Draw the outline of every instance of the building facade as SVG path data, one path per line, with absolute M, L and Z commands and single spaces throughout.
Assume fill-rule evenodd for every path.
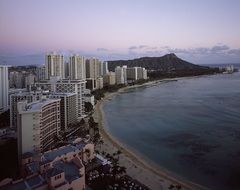
M 61 77 L 59 78 L 63 79 L 65 78 L 64 63 L 64 56 L 60 54 L 52 53 L 46 55 L 45 66 L 45 79 L 49 80 L 51 76 L 52 77 Z
M 8 108 L 8 92 L 9 88 L 8 73 L 8 66 L 6 66 L 0 65 L 0 88 L 1 86 L 0 95 L 0 113 L 6 111 Z
M 76 95 L 76 102 L 77 116 L 78 120 L 82 120 L 80 119 L 84 117 L 84 92 L 86 88 L 86 81 L 84 80 L 59 80 L 59 78 L 52 78 L 52 80 L 41 81 L 40 83 L 35 83 L 36 87 L 46 90 L 49 90 L 51 94 L 52 93 L 75 93 Z
M 107 74 L 108 74 L 109 70 L 108 69 L 108 62 L 104 61 L 105 62 L 102 62 L 101 66 L 102 64 L 102 71 L 101 75 L 103 76 Z
M 22 154 L 28 152 L 41 152 L 49 149 L 54 143 L 54 139 L 58 134 L 60 130 L 60 99 L 42 99 L 42 100 L 27 104 L 27 101 L 21 102 L 18 103 L 17 127 L 18 143 L 18 154 L 20 158 Z
M 75 123 L 77 122 L 77 118 L 76 99 L 77 97 L 75 93 L 57 93 L 49 95 L 49 98 L 54 98 L 61 99 L 60 104 L 60 112 L 61 118 L 60 116 L 61 124 L 61 130 L 67 130 L 70 125 Z
M 103 82 L 104 86 L 109 86 L 117 84 L 116 83 L 116 79 L 115 72 L 111 72 L 107 73 L 107 74 L 103 76 Z
M 127 84 L 127 66 L 121 66 L 123 67 L 118 66 L 115 68 L 116 84 Z
M 147 70 L 146 69 L 141 67 L 137 67 L 137 75 L 138 77 L 137 78 L 138 80 L 143 79 L 147 79 Z
M 10 127 L 13 128 L 17 127 L 17 106 L 18 102 L 27 100 L 27 103 L 29 103 L 40 100 L 42 96 L 41 92 L 23 92 L 19 91 L 21 92 L 10 95 Z
M 10 189 L 13 190 L 25 189 L 48 190 L 86 190 L 85 177 L 85 168 L 84 163 L 88 163 L 90 161 L 94 158 L 94 144 L 83 141 L 78 142 L 45 152 L 43 154 L 39 154 L 28 152 L 21 156 L 21 163 L 22 173 L 24 178 L 16 181 L 9 179 L 4 180 L 4 183 L 0 184 L 0 190 L 6 190 Z
M 42 65 L 36 68 L 37 81 L 39 82 L 43 80 L 45 80 L 46 76 L 45 78 L 46 71 L 45 70 L 45 65 Z
M 130 67 L 132 68 L 127 68 L 127 80 L 138 80 L 138 76 L 137 73 L 138 75 L 137 68 L 138 67 Z
M 82 56 L 76 55 L 72 55 L 74 56 L 70 56 L 69 61 L 70 59 L 69 66 L 69 75 L 71 80 L 85 80 L 86 78 L 86 67 L 85 58 Z
M 86 62 L 86 78 L 91 79 L 98 79 L 96 78 L 100 77 L 100 69 L 101 63 L 98 59 L 94 58 L 89 58 L 91 59 L 87 59 Z

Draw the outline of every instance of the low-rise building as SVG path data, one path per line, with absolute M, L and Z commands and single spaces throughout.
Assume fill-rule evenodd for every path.
M 83 163 L 91 161 L 94 157 L 94 145 L 85 141 L 82 141 L 71 144 L 39 154 L 32 153 L 28 152 L 22 155 L 21 163 L 22 167 L 22 173 L 26 178 L 16 181 L 6 180 L 0 184 L 0 190 L 6 190 L 10 189 L 12 190 L 27 189 L 46 190 L 50 190 L 54 189 L 59 190 L 86 190 L 85 179 L 85 168 Z

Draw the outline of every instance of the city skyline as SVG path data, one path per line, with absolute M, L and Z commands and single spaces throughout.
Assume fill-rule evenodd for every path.
M 42 2 L 25 0 L 21 1 L 10 0 L 1 0 L 0 5 L 0 64 L 16 65 L 39 64 L 44 64 L 44 53 L 51 51 L 59 51 L 66 55 L 74 53 L 89 57 L 97 57 L 102 60 L 131 59 L 146 56 L 162 56 L 168 53 L 174 53 L 178 56 L 191 62 L 198 64 L 225 63 L 240 63 L 240 38 L 239 40 L 240 27 L 237 20 L 240 16 L 238 9 L 240 2 L 236 0 L 206 1 L 192 1 L 188 0 L 182 1 L 158 1 L 154 0 L 148 1 L 144 0 L 138 1 L 112 1 L 108 0 L 100 1 L 40 1 Z

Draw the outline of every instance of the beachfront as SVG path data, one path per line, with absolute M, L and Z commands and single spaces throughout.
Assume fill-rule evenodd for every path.
M 183 189 L 208 189 L 201 186 L 180 178 L 173 174 L 167 171 L 160 168 L 154 164 L 150 162 L 146 162 L 145 157 L 144 159 L 139 155 L 138 155 L 131 150 L 125 145 L 121 143 L 108 132 L 104 126 L 104 113 L 102 109 L 103 102 L 110 100 L 114 96 L 122 92 L 131 88 L 153 85 L 156 83 L 170 81 L 168 80 L 153 81 L 145 84 L 141 85 L 132 86 L 123 88 L 118 91 L 113 93 L 109 93 L 100 101 L 97 104 L 93 115 L 95 120 L 99 123 L 99 127 L 100 133 L 103 139 L 104 143 L 103 145 L 99 145 L 96 147 L 100 153 L 101 152 L 104 151 L 110 154 L 112 154 L 118 150 L 121 150 L 122 154 L 119 157 L 120 165 L 127 167 L 127 174 L 132 177 L 136 179 L 150 188 L 154 190 L 161 189 L 169 189 L 170 184 L 180 184 Z M 176 79 L 170 79 L 170 80 L 178 80 Z

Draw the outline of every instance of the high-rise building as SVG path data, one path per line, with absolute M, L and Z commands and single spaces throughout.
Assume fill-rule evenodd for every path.
M 137 77 L 138 81 L 140 79 L 147 79 L 147 70 L 146 69 L 141 67 L 137 67 Z
M 25 82 L 26 72 L 22 71 L 24 72 L 20 72 L 14 71 L 12 72 L 10 72 L 9 75 L 9 84 L 10 88 L 25 88 Z
M 65 78 L 64 63 L 64 56 L 59 54 L 53 53 L 51 53 L 46 55 L 45 66 L 45 79 L 49 80 L 51 76 L 52 77 L 61 77 L 59 78 L 63 79 Z
M 27 101 L 21 102 L 18 103 L 17 127 L 18 143 L 18 154 L 20 158 L 22 154 L 28 152 L 40 152 L 50 149 L 54 142 L 54 137 L 57 136 L 60 130 L 60 99 L 42 99 L 38 101 L 28 104 Z
M 69 73 L 71 81 L 72 80 L 85 80 L 86 78 L 86 70 L 85 66 L 86 68 L 85 58 L 82 56 L 76 55 L 72 55 L 74 56 L 70 56 L 69 69 Z
M 84 80 L 60 80 L 57 78 L 51 78 L 51 80 L 42 81 L 42 82 L 34 84 L 37 85 L 35 86 L 44 90 L 48 90 L 52 93 L 75 93 L 77 97 L 76 101 L 77 117 L 79 121 L 84 115 L 84 93 L 86 86 L 86 81 Z
M 27 100 L 27 103 L 30 103 L 41 99 L 42 95 L 41 92 L 23 92 L 19 91 L 21 92 L 10 95 L 10 127 L 12 128 L 17 127 L 17 106 L 18 102 Z
M 138 76 L 137 73 L 138 75 L 137 68 L 138 67 L 129 67 L 131 68 L 127 68 L 127 80 L 138 80 Z
M 0 65 L 0 113 L 6 111 L 8 108 L 8 92 L 9 88 L 8 75 L 8 66 Z
M 107 73 L 105 76 L 104 74 L 103 81 L 104 86 L 115 85 L 116 83 L 116 79 L 115 72 L 111 72 Z
M 31 74 L 27 74 L 25 78 L 25 88 L 30 89 L 30 86 L 34 84 L 36 79 L 36 76 L 35 75 L 30 73 Z
M 37 77 L 37 81 L 39 82 L 43 80 L 45 80 L 45 76 L 46 72 L 45 69 L 45 65 L 40 65 L 42 66 L 37 67 L 36 71 Z
M 87 59 L 86 62 L 86 78 L 91 79 L 98 79 L 96 78 L 100 77 L 100 66 L 101 62 L 98 59 L 94 58 L 89 58 L 91 59 Z
M 102 64 L 102 71 L 101 75 L 103 76 L 107 74 L 108 74 L 109 70 L 108 69 L 108 62 L 104 61 L 105 62 L 102 62 L 101 66 Z
M 50 93 L 49 98 L 54 98 L 61 99 L 60 104 L 60 112 L 61 118 L 60 116 L 61 122 L 61 130 L 67 130 L 70 125 L 75 123 L 77 122 L 77 118 L 76 99 L 76 94 L 74 93 L 54 93 L 56 94 L 51 94 Z
M 121 66 L 123 67 L 118 66 L 115 68 L 116 84 L 127 84 L 127 66 Z
M 70 79 L 70 73 L 69 62 L 65 62 L 64 65 L 65 75 L 65 79 Z

